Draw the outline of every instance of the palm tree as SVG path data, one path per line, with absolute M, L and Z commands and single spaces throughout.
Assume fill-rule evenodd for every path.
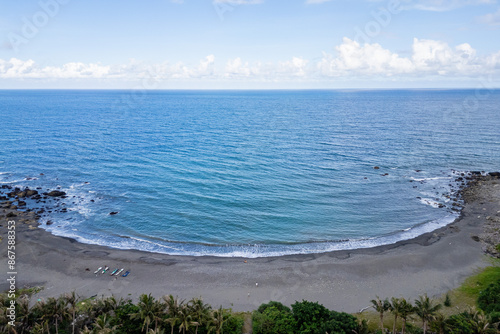
M 58 334 L 58 327 L 59 321 L 63 320 L 65 319 L 67 315 L 66 302 L 63 298 L 59 298 L 49 297 L 47 300 L 46 306 L 47 312 L 48 310 L 47 316 L 51 318 L 54 322 L 56 331 L 56 334 Z
M 210 321 L 207 326 L 208 333 L 210 333 L 214 330 L 216 334 L 222 334 L 223 330 L 223 326 L 224 324 L 227 320 L 224 319 L 224 311 L 220 305 L 220 308 L 212 311 L 211 317 Z
M 431 328 L 435 331 L 438 331 L 439 334 L 444 334 L 446 329 L 446 317 L 441 313 L 437 313 L 434 318 L 434 319 L 431 324 Z
M 197 334 L 199 325 L 201 324 L 208 318 L 208 314 L 210 310 L 210 306 L 208 304 L 204 304 L 202 299 L 200 298 L 193 298 L 192 300 L 188 302 L 189 307 L 196 326 L 195 334 Z
M 70 292 L 72 293 L 67 293 L 64 297 L 66 301 L 66 303 L 70 306 L 69 310 L 72 315 L 72 334 L 76 333 L 75 332 L 75 321 L 76 323 L 75 317 L 76 319 L 77 304 L 79 301 L 79 297 L 75 292 L 75 291 Z
M 483 334 L 487 333 L 490 326 L 490 324 L 489 317 L 485 315 L 482 311 L 475 311 L 473 314 L 473 322 L 476 328 L 476 332 L 479 334 Z
M 179 313 L 183 306 L 184 302 L 184 300 L 179 300 L 178 297 L 173 297 L 173 295 L 168 295 L 170 296 L 163 296 L 163 299 L 167 308 L 167 312 L 169 316 L 169 318 L 165 321 L 170 324 L 171 328 L 171 334 L 173 334 L 174 329 L 175 325 L 179 322 Z
M 399 301 L 399 316 L 402 320 L 403 321 L 402 330 L 402 334 L 405 334 L 406 329 L 406 325 L 408 317 L 415 312 L 414 306 L 405 299 L 401 298 Z
M 17 304 L 18 308 L 17 309 L 16 320 L 20 322 L 21 326 L 21 333 L 24 333 L 25 329 L 27 329 L 30 315 L 30 306 L 29 308 L 30 299 L 28 295 L 24 295 L 24 296 L 17 299 Z
M 398 318 L 400 315 L 401 308 L 400 306 L 401 304 L 399 299 L 394 297 L 392 297 L 391 300 L 390 311 L 393 313 L 394 317 L 393 332 L 391 333 L 395 334 L 396 332 L 396 326 Z
M 178 314 L 177 318 L 179 322 L 179 333 L 182 329 L 183 334 L 185 334 L 188 329 L 189 331 L 189 326 L 194 325 L 199 325 L 198 323 L 192 320 L 192 315 L 190 314 L 190 310 L 187 306 L 183 306 L 185 307 L 182 307 Z
M 371 300 L 372 306 L 378 313 L 379 311 L 380 321 L 380 326 L 382 333 L 384 332 L 384 328 L 383 321 L 384 313 L 390 309 L 390 304 L 387 298 L 385 300 L 381 300 L 377 295 L 376 299 Z
M 422 321 L 423 325 L 423 334 L 426 334 L 427 330 L 427 326 L 429 321 L 433 320 L 437 312 L 442 306 L 441 304 L 433 305 L 432 301 L 428 298 L 427 294 L 423 296 L 420 296 L 418 300 L 415 300 L 415 313 L 419 316 Z
M 117 328 L 117 326 L 110 327 L 110 321 L 106 313 L 98 317 L 94 323 L 94 328 L 92 332 L 96 334 L 106 334 L 115 333 Z
M 157 328 L 158 320 L 162 318 L 159 315 L 160 306 L 158 302 L 154 298 L 151 294 L 147 295 L 144 294 L 139 297 L 139 302 L 137 305 L 139 308 L 139 312 L 129 315 L 133 319 L 139 319 L 144 322 L 141 331 L 144 331 L 144 327 L 146 327 L 146 334 L 149 330 L 149 326 L 153 320 L 155 323 L 155 331 Z

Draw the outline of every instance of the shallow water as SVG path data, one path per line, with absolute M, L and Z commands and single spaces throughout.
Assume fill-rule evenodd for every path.
M 69 213 L 53 213 L 42 218 L 55 222 L 46 228 L 55 234 L 69 236 L 84 242 L 176 254 L 256 257 L 366 247 L 407 239 L 451 222 L 456 216 L 449 198 L 456 188 L 453 171 L 480 170 L 491 171 L 500 169 L 500 91 L 457 90 L 453 91 L 153 91 L 148 93 L 132 91 L 0 91 L 0 110 L 2 133 L 0 140 L 0 183 L 53 189 L 59 186 L 70 196 L 64 201 Z

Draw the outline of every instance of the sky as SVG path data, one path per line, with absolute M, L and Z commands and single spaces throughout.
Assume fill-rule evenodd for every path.
M 0 89 L 74 88 L 79 89 L 277 89 L 492 88 L 500 88 L 500 0 L 187 0 L 84 0 L 26 0 L 18 1 L 0 0 Z

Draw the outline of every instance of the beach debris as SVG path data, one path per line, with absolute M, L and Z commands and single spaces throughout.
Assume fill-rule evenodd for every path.
M 90 268 L 86 268 L 85 271 L 90 271 Z

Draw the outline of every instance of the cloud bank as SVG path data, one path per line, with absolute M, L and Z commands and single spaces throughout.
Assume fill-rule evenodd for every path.
M 133 60 L 126 64 L 112 65 L 93 63 L 72 62 L 57 66 L 42 66 L 31 59 L 23 60 L 12 58 L 8 60 L 0 59 L 0 79 L 38 80 L 107 79 L 133 80 L 148 78 L 160 81 L 211 81 L 286 82 L 328 81 L 340 78 L 356 78 L 362 80 L 381 79 L 402 81 L 416 79 L 432 80 L 438 78 L 453 80 L 459 78 L 478 78 L 500 74 L 500 51 L 487 55 L 478 55 L 475 49 L 467 43 L 453 46 L 441 41 L 414 38 L 409 56 L 402 56 L 376 43 L 361 44 L 348 38 L 344 38 L 341 44 L 337 45 L 331 53 L 325 52 L 319 57 L 313 60 L 296 57 L 275 62 L 249 62 L 240 57 L 232 59 L 217 59 L 215 55 L 208 55 L 195 64 L 175 63 L 165 62 L 157 64 L 148 64 Z

